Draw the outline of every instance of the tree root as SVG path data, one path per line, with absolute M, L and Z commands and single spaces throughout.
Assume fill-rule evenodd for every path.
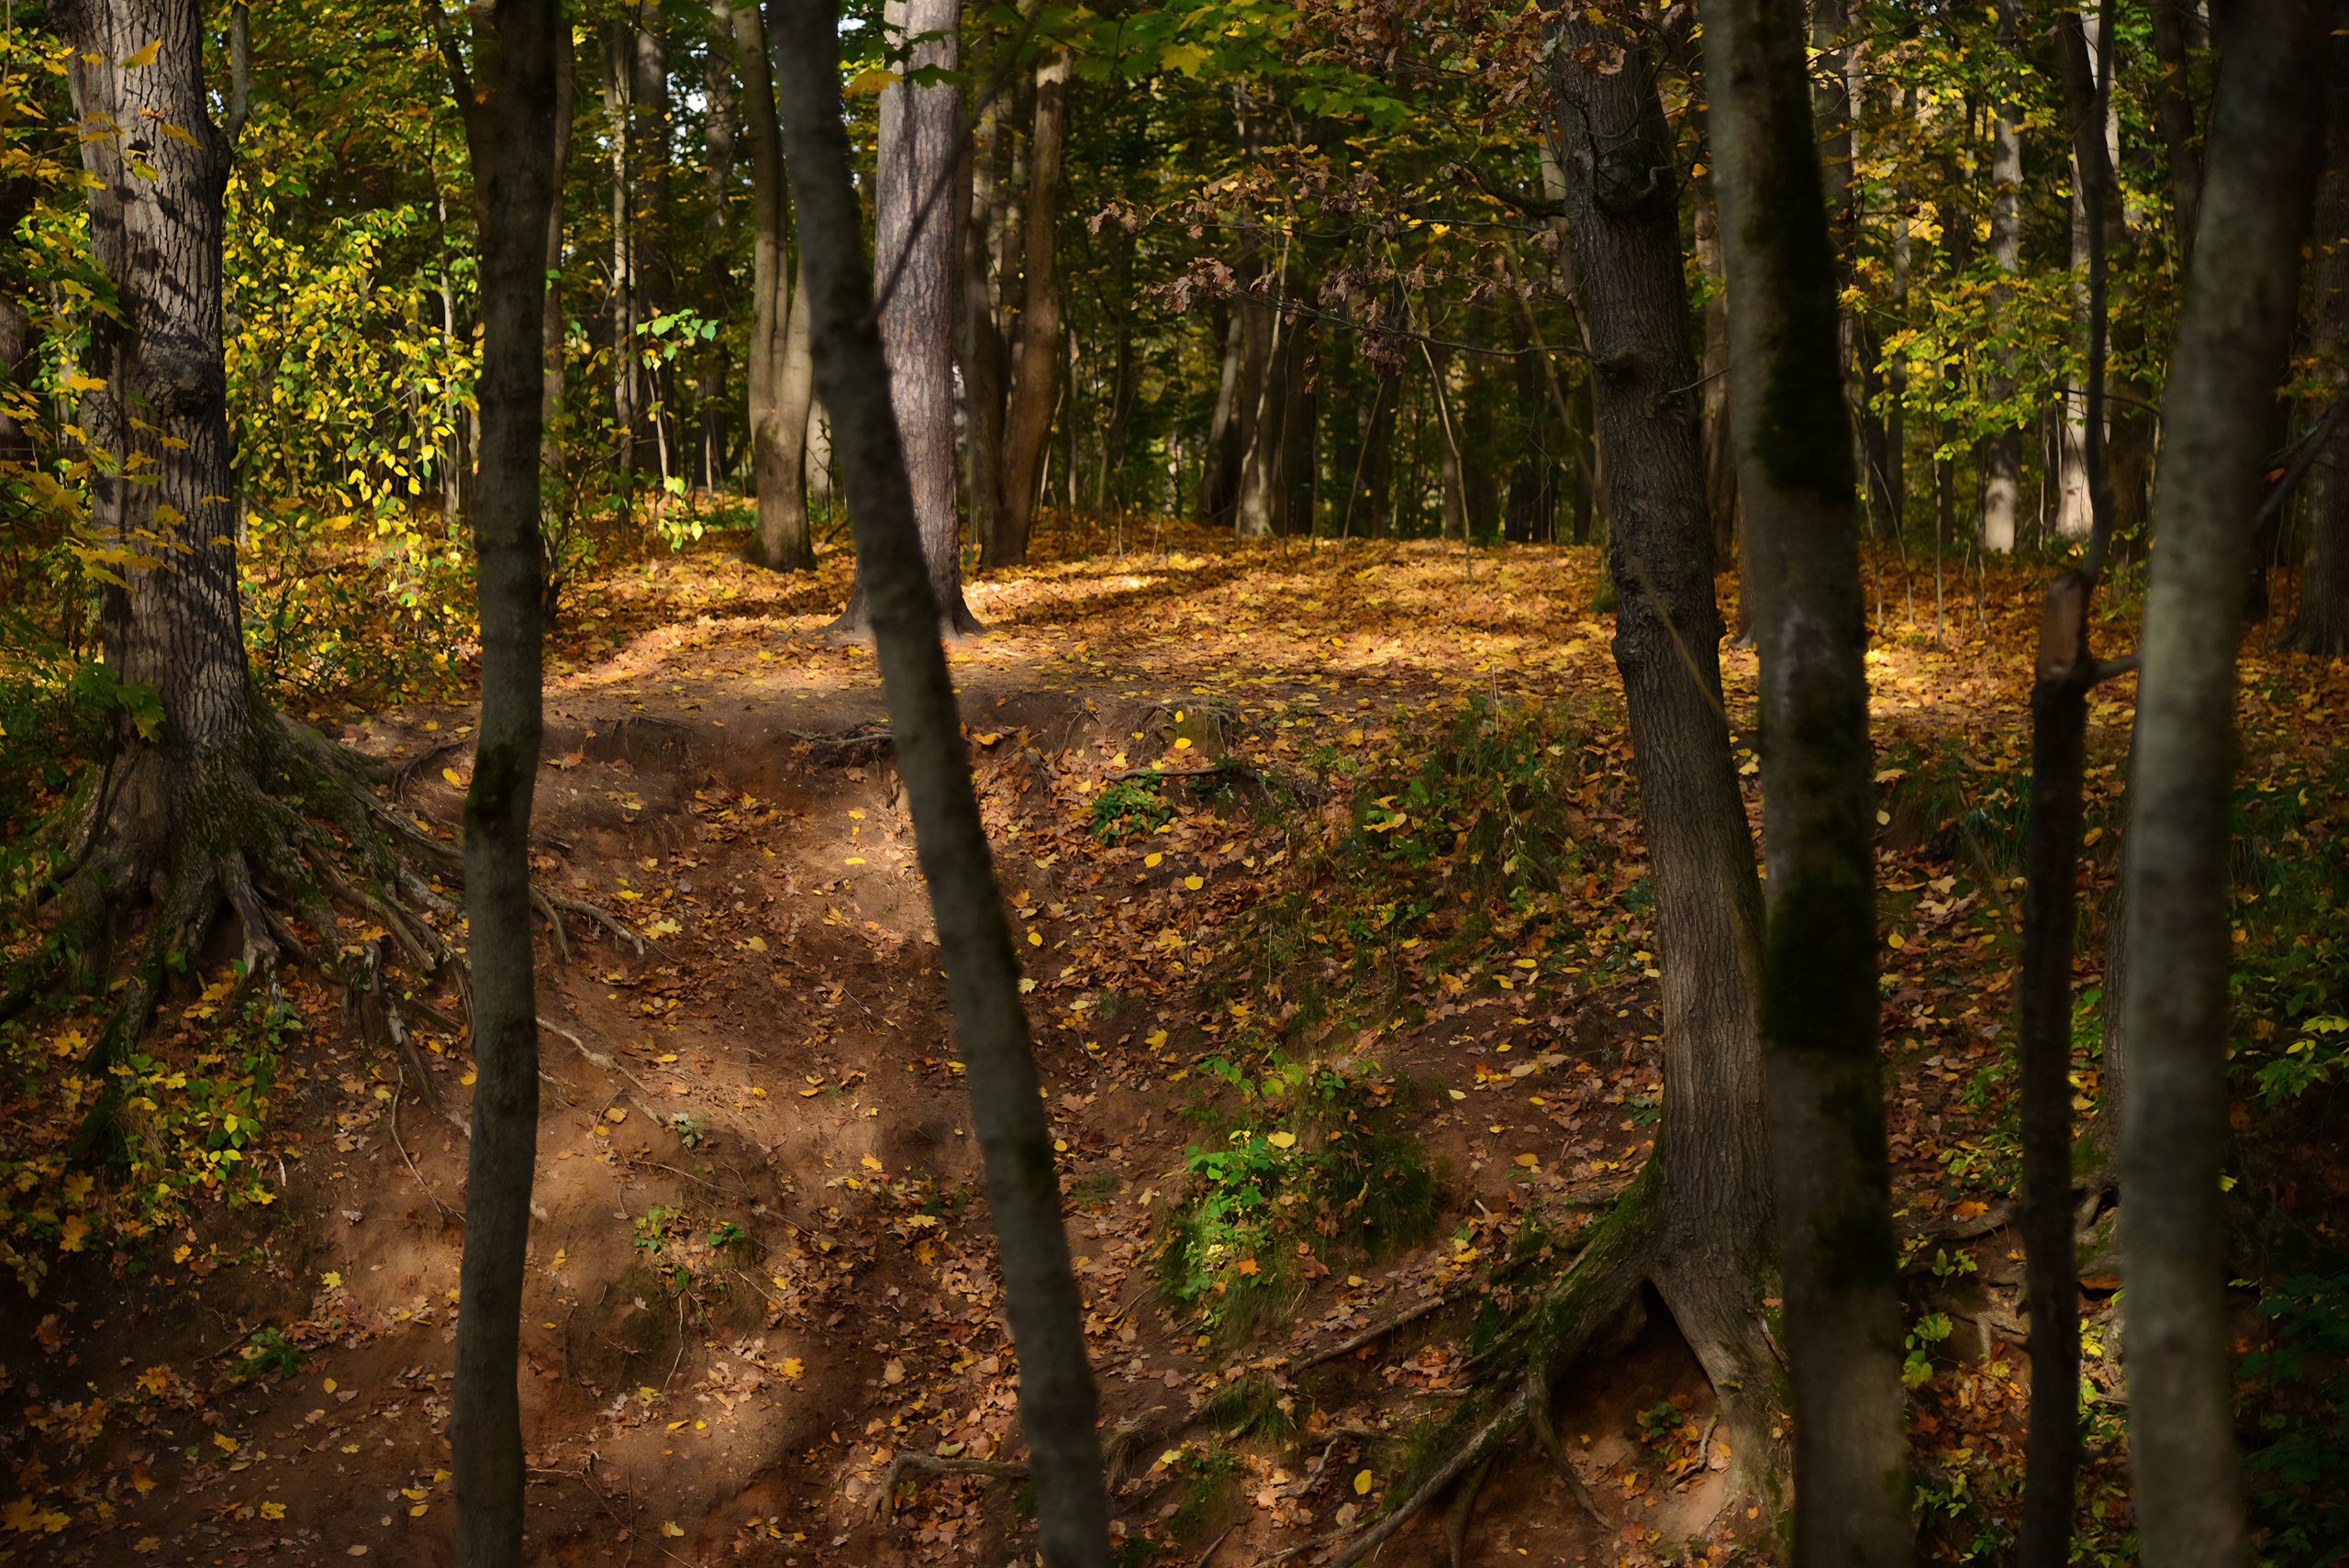
M 909 1467 L 935 1473 L 977 1473 L 998 1478 L 1028 1479 L 1030 1473 L 1028 1465 L 963 1458 L 945 1458 L 907 1451 L 892 1458 L 872 1507 L 875 1518 L 884 1518 L 894 1517 L 894 1496 L 901 1473 Z
M 375 793 L 395 771 L 322 738 L 277 712 L 257 714 L 250 749 L 175 773 L 152 749 L 128 747 L 102 764 L 69 829 L 44 827 L 61 851 L 50 867 L 57 914 L 39 952 L 17 968 L 0 995 L 0 1018 L 14 1014 L 63 973 L 76 989 L 94 990 L 108 969 L 106 937 L 117 912 L 136 896 L 151 895 L 153 915 L 137 951 L 124 962 L 116 1001 L 81 1060 L 81 1070 L 106 1084 L 72 1145 L 83 1155 L 113 1121 L 117 1095 L 108 1069 L 149 1025 L 171 973 L 189 965 L 224 912 L 235 919 L 239 940 L 235 999 L 259 987 L 277 996 L 277 970 L 289 961 L 340 978 L 351 1003 L 370 995 L 371 1034 L 394 1051 L 432 1110 L 461 1131 L 467 1130 L 441 1102 L 396 1006 L 381 991 L 382 951 L 373 938 L 349 945 L 335 913 L 337 904 L 372 918 L 428 977 L 451 981 L 465 1011 L 471 1010 L 464 958 L 432 922 L 460 914 L 459 903 L 433 884 L 462 884 L 462 853 Z M 547 889 L 533 889 L 562 960 L 571 958 L 562 912 L 586 917 L 642 954 L 644 940 L 607 910 Z
M 1448 1297 L 1439 1296 L 1398 1314 L 1335 1345 L 1328 1347 L 1291 1362 L 1288 1373 L 1292 1375 L 1343 1356 L 1390 1333 L 1407 1324 L 1431 1314 L 1446 1305 Z
M 1447 1510 L 1444 1524 L 1444 1537 L 1450 1568 L 1464 1568 L 1464 1548 L 1475 1502 L 1499 1455 L 1499 1449 L 1486 1453 L 1463 1481 Z

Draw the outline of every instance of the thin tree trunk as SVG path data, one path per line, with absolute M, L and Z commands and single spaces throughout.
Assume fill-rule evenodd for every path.
M 545 379 L 541 400 L 541 469 L 547 476 L 560 483 L 567 476 L 562 418 L 566 388 L 566 322 L 557 283 L 563 261 L 564 237 L 563 183 L 570 154 L 576 85 L 575 52 L 568 38 L 559 40 L 555 51 L 554 145 L 551 159 L 552 174 L 544 261 L 549 280 L 540 327 Z
M 482 464 L 474 519 L 482 652 L 482 716 L 464 818 L 465 904 L 470 941 L 472 1035 L 478 1078 L 473 1106 L 450 1440 L 455 1482 L 457 1562 L 465 1568 L 509 1568 L 521 1561 L 526 1474 L 516 1368 L 537 1138 L 538 1061 L 529 833 L 541 740 L 542 581 L 539 474 L 543 367 L 544 231 L 552 200 L 556 50 L 565 29 L 554 0 L 499 0 L 492 23 L 474 23 L 474 61 L 484 92 L 462 91 L 482 254 Z
M 1702 309 L 1703 355 L 1700 363 L 1708 505 L 1711 524 L 1717 569 L 1728 570 L 1736 564 L 1739 521 L 1736 456 L 1730 415 L 1731 373 L 1726 296 L 1717 291 Z M 1722 275 L 1722 259 L 1710 173 L 1693 178 L 1695 248 L 1702 269 L 1718 286 Z
M 725 241 L 728 202 L 737 149 L 735 75 L 725 58 L 733 40 L 732 0 L 712 0 L 711 29 L 705 58 L 704 86 L 705 196 L 700 312 L 705 320 L 715 322 L 724 319 L 729 258 Z M 728 374 L 724 335 L 704 341 L 696 351 L 700 442 L 697 482 L 715 495 L 720 487 L 728 441 L 728 424 L 724 393 Z
M 990 570 L 1025 563 L 1030 521 L 1045 446 L 1050 439 L 1062 310 L 1053 275 L 1063 164 L 1067 132 L 1070 60 L 1065 51 L 1056 51 L 1040 64 L 1035 74 L 1035 106 L 1023 226 L 1025 291 L 1019 326 L 1019 348 L 1006 416 L 999 532 L 983 543 L 982 569 Z
M 746 559 L 774 571 L 803 571 L 814 564 L 805 492 L 789 407 L 790 341 L 796 298 L 785 244 L 789 197 L 764 21 L 756 0 L 744 0 L 732 10 L 732 27 L 741 73 L 741 106 L 752 167 L 751 204 L 753 318 L 746 357 L 751 462 L 758 526 L 745 550 Z M 804 396 L 796 427 L 806 428 Z
M 1794 1562 L 1898 1568 L 1912 1547 L 1900 1367 L 1903 1322 L 1890 1213 L 1876 975 L 1875 816 L 1852 447 L 1837 351 L 1836 273 L 1805 81 L 1805 27 L 1793 0 L 1708 0 L 1701 12 L 1731 310 L 1734 419 L 1768 743 L 1762 758 L 1768 871 L 1762 1011 L 1796 1451 Z
M 665 18 L 657 4 L 640 6 L 634 35 L 634 82 L 631 93 L 633 170 L 639 187 L 634 202 L 635 228 L 630 244 L 640 326 L 647 326 L 672 312 L 676 294 L 673 260 L 669 250 L 671 96 Z M 637 466 L 654 470 L 664 482 L 681 475 L 683 468 L 674 360 L 662 355 L 640 362 L 642 423 Z
M 2133 1494 L 2146 1568 L 2227 1568 L 2246 1559 L 2242 1479 L 2235 1459 L 2220 1175 L 2227 1137 L 2228 813 L 2242 608 L 2253 517 L 2298 306 L 2299 253 L 2325 117 L 2321 78 L 2337 7 L 2312 0 L 2246 0 L 2221 13 L 2225 65 L 2218 89 L 2196 251 L 2166 385 L 2164 477 L 2154 516 L 2158 538 L 2146 604 L 2136 767 L 2131 783 L 2130 985 L 2124 1003 L 2133 1084 L 2125 1113 L 2122 1183 Z
M 2022 183 L 2021 106 L 2002 93 L 1997 105 L 1990 174 L 1992 184 L 1989 247 L 2001 281 L 1994 284 L 1994 308 L 2003 315 L 2013 298 L 2013 285 L 2005 280 L 2019 274 Z M 2022 435 L 2020 427 L 2009 427 L 1988 435 L 1984 443 L 1985 485 L 1981 542 L 1987 550 L 2009 554 L 2016 547 Z M 1999 344 L 1988 391 L 1993 401 L 2003 403 L 2014 396 L 2014 352 L 2010 344 Z M 2014 6 L 2010 0 L 1998 8 L 2001 49 L 2012 50 L 2015 21 Z M 2020 61 L 2004 61 L 2009 69 L 2021 69 Z
M 774 0 L 788 152 L 797 175 L 802 252 L 816 318 L 812 335 L 822 398 L 841 417 L 844 467 L 874 629 L 924 874 L 928 882 L 987 1178 L 1019 1373 L 1021 1420 L 1036 1489 L 1040 1541 L 1045 1568 L 1100 1568 L 1108 1560 L 1108 1513 L 1102 1485 L 1097 1397 L 1061 1214 L 1062 1196 L 1019 987 L 1019 965 L 971 780 L 950 673 L 937 632 L 944 612 L 931 592 L 928 558 L 898 442 L 881 339 L 872 326 L 846 136 L 841 121 L 837 25 L 827 0 Z
M 1239 409 L 1242 367 L 1246 348 L 1246 308 L 1244 304 L 1223 309 L 1222 347 L 1218 398 L 1210 422 L 1205 470 L 1195 516 L 1202 525 L 1218 528 L 1231 525 L 1236 495 L 1235 477 L 1239 454 Z
M 996 316 L 996 244 L 1004 220 L 1013 131 L 1006 122 L 1006 99 L 998 93 L 980 113 L 974 133 L 970 212 L 961 272 L 963 294 L 961 354 L 970 448 L 968 499 L 973 528 L 985 552 L 987 543 L 1003 532 L 1007 350 Z
M 2343 350 L 2349 346 L 2349 43 L 2337 37 L 2332 40 L 2326 162 L 2316 206 L 2308 350 L 2319 370 L 2326 396 L 2313 405 L 2311 417 L 2322 418 L 2326 403 L 2349 392 L 2349 371 L 2343 368 Z M 2288 643 L 2301 652 L 2327 655 L 2349 653 L 2349 421 L 2336 420 L 2321 456 L 2308 474 L 2308 542 L 2297 621 Z
M 2190 273 L 2202 187 L 2202 162 L 2198 136 L 2199 126 L 2192 87 L 2188 39 L 2196 23 L 2192 0 L 2151 0 L 2152 36 L 2157 72 L 2154 93 L 2155 118 L 2167 155 L 2174 231 L 2177 251 L 2175 274 L 2182 279 Z
M 632 242 L 635 218 L 632 178 L 633 90 L 632 41 L 627 22 L 616 19 L 606 24 L 600 44 L 609 167 L 612 248 L 610 287 L 614 432 L 613 462 L 623 495 L 632 490 L 641 418 L 637 267 Z
M 2094 113 L 2088 105 L 2105 42 L 2090 19 L 2067 11 L 2058 22 L 2056 31 L 2067 116 L 2075 121 L 2072 138 L 2071 269 L 2074 281 L 2074 330 L 2084 353 L 2087 339 L 2102 326 L 2091 321 L 2086 280 L 2091 249 L 2106 238 L 2090 232 L 2087 186 L 2099 180 L 2107 161 L 2102 141 L 2082 118 Z M 2065 395 L 2055 530 L 2060 538 L 2076 541 L 2087 539 L 2095 523 L 2090 487 L 2106 477 L 2093 471 L 2084 390 L 2073 386 Z M 2104 433 L 2099 430 L 2094 439 L 2100 448 Z

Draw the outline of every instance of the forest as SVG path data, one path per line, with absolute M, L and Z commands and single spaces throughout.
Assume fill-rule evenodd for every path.
M 11 0 L 0 52 L 0 1562 L 1265 1568 L 1283 1563 L 2311 1568 L 2349 1558 L 2349 1163 L 2338 1130 L 2349 1062 L 2349 8 L 2339 0 L 1598 0 L 1586 6 L 1462 0 Z

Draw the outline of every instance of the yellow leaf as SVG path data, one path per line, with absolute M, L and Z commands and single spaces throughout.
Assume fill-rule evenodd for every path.
M 1297 1143 L 1294 1134 L 1286 1131 L 1279 1131 L 1268 1135 L 1266 1140 L 1273 1147 L 1284 1150 L 1292 1148 Z
M 213 1441 L 216 1446 L 226 1452 L 235 1452 L 240 1445 L 237 1440 L 226 1434 L 216 1433 Z
M 783 1375 L 788 1380 L 798 1380 L 804 1373 L 804 1363 L 799 1358 L 786 1358 L 783 1364 Z
M 1040 947 L 1043 944 L 1043 938 L 1038 933 L 1031 930 L 1028 935 L 1029 945 Z
M 661 1528 L 661 1532 L 664 1537 L 674 1538 L 684 1537 L 685 1531 L 673 1521 L 664 1521 Z
M 1154 868 L 1162 862 L 1164 858 L 1163 852 L 1153 852 L 1145 856 L 1144 863 L 1147 868 Z
M 286 1511 L 285 1505 L 276 1502 L 264 1502 L 260 1505 L 260 1515 L 265 1520 L 282 1520 L 285 1516 Z
M 1375 1484 L 1373 1473 L 1366 1469 L 1358 1473 L 1353 1482 L 1353 1489 L 1357 1495 L 1366 1495 L 1373 1490 Z
M 869 862 L 863 857 L 847 857 L 844 863 L 848 865 L 863 865 Z
M 427 1491 L 421 1488 L 403 1488 L 400 1493 L 413 1501 L 421 1500 L 427 1496 Z
M 861 1158 L 861 1162 L 864 1167 L 876 1171 L 881 1171 L 885 1168 L 882 1162 L 869 1154 Z
M 429 1508 L 429 1504 L 418 1503 L 412 1506 L 408 1511 L 410 1517 L 420 1517 L 427 1513 Z
M 863 810 L 852 808 L 848 814 L 852 819 L 862 820 L 865 818 L 865 814 Z
M 1515 967 L 1530 970 L 1538 968 L 1538 961 L 1528 958 L 1521 958 L 1514 961 Z
M 1190 739 L 1186 737 L 1178 737 L 1174 743 L 1176 750 L 1188 749 L 1193 745 Z
M 66 1251 L 77 1251 L 82 1249 L 89 1229 L 88 1222 L 80 1215 L 74 1215 L 67 1218 L 61 1229 L 59 1243 L 61 1249 Z
M 159 38 L 120 62 L 123 69 L 143 69 L 153 65 L 159 54 L 161 41 Z
M 477 1081 L 477 1072 L 470 1066 L 460 1079 L 461 1085 L 467 1086 L 473 1085 Z
M 1197 875 L 1190 875 L 1184 878 L 1183 884 L 1186 890 L 1196 892 L 1204 888 L 1204 879 Z
M 339 1273 L 330 1271 L 323 1273 L 321 1277 L 323 1285 L 330 1289 L 340 1287 L 343 1282 Z M 184 1253 L 187 1249 L 181 1249 Z
M 336 1392 L 338 1386 L 337 1380 L 330 1378 L 326 1378 L 322 1384 L 322 1390 L 328 1393 Z
M 444 780 L 453 787 L 463 788 L 463 781 L 453 768 L 445 768 L 441 771 Z
M 1516 1157 L 1517 1163 L 1530 1170 L 1538 1170 L 1540 1162 L 1537 1155 L 1530 1153 L 1524 1153 Z

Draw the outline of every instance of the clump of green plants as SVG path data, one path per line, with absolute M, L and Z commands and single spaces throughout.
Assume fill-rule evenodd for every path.
M 2268 1330 L 2237 1365 L 2243 1411 L 2257 1437 L 2245 1458 L 2254 1502 L 2254 1538 L 2261 1564 L 2321 1564 L 2349 1558 L 2349 1274 L 2289 1276 L 2258 1304 Z
M 1097 840 L 1106 844 L 1118 845 L 1151 833 L 1172 819 L 1174 807 L 1163 798 L 1164 779 L 1146 774 L 1110 783 L 1095 796 L 1091 808 L 1092 828 Z
M 1284 1443 L 1296 1437 L 1303 1423 L 1298 1398 L 1286 1380 L 1260 1372 L 1251 1372 L 1222 1384 L 1209 1396 L 1201 1412 L 1206 1420 L 1223 1430 L 1228 1438 L 1259 1437 Z
M 281 1037 L 289 1018 L 265 996 L 233 1003 L 239 978 L 232 973 L 206 987 L 183 1014 L 184 1029 L 141 1050 L 127 1051 L 99 1076 L 79 1070 L 90 1044 L 78 1015 L 70 1011 L 45 1022 L 13 1019 L 0 1032 L 0 1048 L 17 1094 L 38 1110 L 15 1120 L 8 1159 L 0 1162 L 0 1258 L 29 1291 L 46 1274 L 48 1251 L 83 1252 L 141 1242 L 187 1221 L 191 1205 L 201 1198 L 235 1207 L 273 1203 L 277 1195 L 262 1175 L 257 1147 L 273 1109 Z M 103 1157 L 94 1169 L 83 1157 L 90 1152 Z
M 1220 1141 L 1191 1145 L 1185 1159 L 1188 1180 L 1177 1198 L 1158 1258 L 1162 1283 L 1171 1296 L 1197 1306 L 1211 1329 L 1240 1329 L 1260 1321 L 1313 1275 L 1327 1271 L 1323 1252 L 1374 1258 L 1423 1240 L 1433 1232 L 1442 1182 L 1419 1142 L 1394 1126 L 1391 1082 L 1275 1062 L 1265 1072 L 1270 1095 L 1249 1087 L 1244 1101 L 1251 1113 L 1234 1120 L 1201 1113 L 1221 1136 Z

